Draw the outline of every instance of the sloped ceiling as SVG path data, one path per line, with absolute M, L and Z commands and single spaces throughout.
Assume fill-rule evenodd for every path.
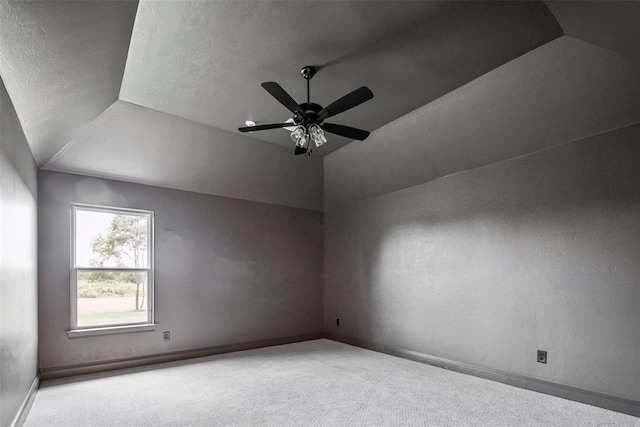
M 306 84 L 299 71 L 302 66 L 315 65 L 321 68 L 311 82 L 311 100 L 324 106 L 364 84 L 375 93 L 375 99 L 330 120 L 339 123 L 374 130 L 484 73 L 560 35 L 560 28 L 543 4 L 527 2 L 449 2 L 330 1 L 312 2 L 274 1 L 155 2 L 141 1 L 139 8 L 120 96 L 122 100 L 233 132 L 249 118 L 260 123 L 282 123 L 292 115 L 259 86 L 263 81 L 277 81 L 300 103 L 306 99 Z M 252 133 L 252 137 L 293 148 L 284 129 Z M 323 155 L 350 142 L 344 138 L 331 135 L 330 142 L 316 153 Z
M 620 54 L 568 36 L 563 36 L 506 64 L 381 128 L 365 142 L 357 141 L 325 158 L 325 208 L 330 209 L 429 181 L 449 174 L 511 158 L 640 122 L 640 60 Z
M 554 94 L 534 91 L 556 91 L 557 85 L 529 85 L 530 92 L 516 83 L 518 78 L 537 78 L 516 67 L 501 67 L 532 51 L 531 68 L 549 67 L 549 81 L 567 79 L 569 89 L 590 91 L 588 86 L 571 85 L 570 78 L 556 63 L 565 63 L 572 52 L 561 50 L 551 57 L 536 52 L 565 33 L 623 54 L 637 55 L 640 50 L 637 23 L 640 2 L 574 2 L 330 1 L 308 2 L 280 1 L 111 1 L 30 1 L 0 0 L 0 70 L 38 164 L 42 167 L 312 209 L 323 206 L 321 157 L 331 153 L 331 162 L 340 157 L 386 169 L 361 146 L 394 143 L 393 129 L 410 124 L 405 118 L 433 103 L 436 110 L 454 93 L 457 100 L 473 99 L 476 80 L 495 70 L 488 99 L 510 90 L 532 98 L 529 127 L 548 126 L 545 110 L 554 111 Z M 369 86 L 376 98 L 335 118 L 335 122 L 375 131 L 367 141 L 357 144 L 335 135 L 309 159 L 292 155 L 292 143 L 283 129 L 240 135 L 237 130 L 249 118 L 259 123 L 282 122 L 291 115 L 259 86 L 262 81 L 277 81 L 300 102 L 305 99 L 305 83 L 298 71 L 305 64 L 320 68 L 311 85 L 311 100 L 325 105 L 363 84 Z M 515 151 L 509 138 L 494 139 L 484 151 L 480 145 L 471 150 L 456 138 L 450 138 L 447 145 L 416 148 L 411 156 L 403 155 L 410 171 L 425 158 L 433 159 L 433 172 L 483 163 L 500 151 L 506 155 L 541 148 L 526 137 Z M 448 126 L 465 128 L 465 120 L 472 120 L 479 133 L 500 123 L 501 134 L 516 135 L 521 122 L 504 119 L 512 113 L 496 104 L 494 108 L 478 107 L 483 114 L 466 116 L 453 108 Z M 580 79 L 598 79 L 582 69 Z M 570 107 L 577 94 L 565 91 Z M 359 186 L 345 180 L 344 187 Z M 463 163 L 453 158 L 469 156 Z M 451 157 L 452 150 L 465 153 Z M 421 170 L 414 176 L 424 178 Z
M 634 0 L 630 1 L 547 1 L 546 3 L 564 30 L 565 34 L 618 52 L 640 58 L 640 2 Z
M 122 101 L 117 101 L 95 120 L 79 132 L 47 165 L 48 169 L 116 179 L 126 176 L 128 181 L 270 203 L 322 210 L 322 157 L 297 157 L 284 147 L 267 143 L 260 143 L 241 134 L 236 134 Z
M 0 72 L 16 110 L 24 131 L 37 163 L 42 165 L 64 146 L 80 129 L 94 119 L 118 98 L 137 6 L 137 1 L 76 2 L 72 1 L 12 1 L 0 0 Z

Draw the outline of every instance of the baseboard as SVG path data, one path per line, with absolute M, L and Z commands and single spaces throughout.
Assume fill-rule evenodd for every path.
M 26 419 L 35 398 L 39 385 L 40 379 L 39 375 L 36 375 L 25 398 L 11 424 L 9 425 L 12 427 L 19 427 L 23 425 Z
M 254 349 L 324 338 L 324 333 L 315 333 L 289 337 L 285 337 L 203 348 L 171 352 L 90 363 L 48 368 L 40 369 L 40 379 L 45 380 L 87 374 L 109 371 L 175 361 Z
M 542 393 L 630 415 L 640 417 L 640 402 L 623 398 L 534 378 L 487 368 L 481 368 L 408 350 L 365 341 L 347 336 L 332 334 L 325 334 L 325 338 L 367 349 L 419 362 L 461 373 L 471 375 L 533 391 Z

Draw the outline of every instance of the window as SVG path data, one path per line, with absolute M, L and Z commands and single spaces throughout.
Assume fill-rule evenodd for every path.
M 153 324 L 153 212 L 136 210 L 79 205 L 72 205 L 72 258 L 71 281 L 71 331 L 101 328 L 110 328 Z

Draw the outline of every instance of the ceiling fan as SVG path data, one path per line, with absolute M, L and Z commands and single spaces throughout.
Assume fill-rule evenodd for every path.
M 310 102 L 310 81 L 317 71 L 313 66 L 306 66 L 299 70 L 307 82 L 307 102 L 299 104 L 276 82 L 265 82 L 260 85 L 293 114 L 293 123 L 290 121 L 282 123 L 248 126 L 239 128 L 239 132 L 250 132 L 270 129 L 294 127 L 290 137 L 296 143 L 295 150 L 295 155 L 307 153 L 312 154 L 309 145 L 311 140 L 318 147 L 327 142 L 324 131 L 352 139 L 365 140 L 371 132 L 343 125 L 323 122 L 327 119 L 357 106 L 373 98 L 373 93 L 365 86 L 360 87 L 325 107 Z

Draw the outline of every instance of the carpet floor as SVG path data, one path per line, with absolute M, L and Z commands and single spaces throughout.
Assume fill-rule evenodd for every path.
M 103 373 L 43 381 L 25 423 L 26 427 L 47 426 L 208 426 L 227 425 L 250 426 L 503 426 L 640 426 L 640 419 L 600 408 L 541 394 L 324 339 Z

